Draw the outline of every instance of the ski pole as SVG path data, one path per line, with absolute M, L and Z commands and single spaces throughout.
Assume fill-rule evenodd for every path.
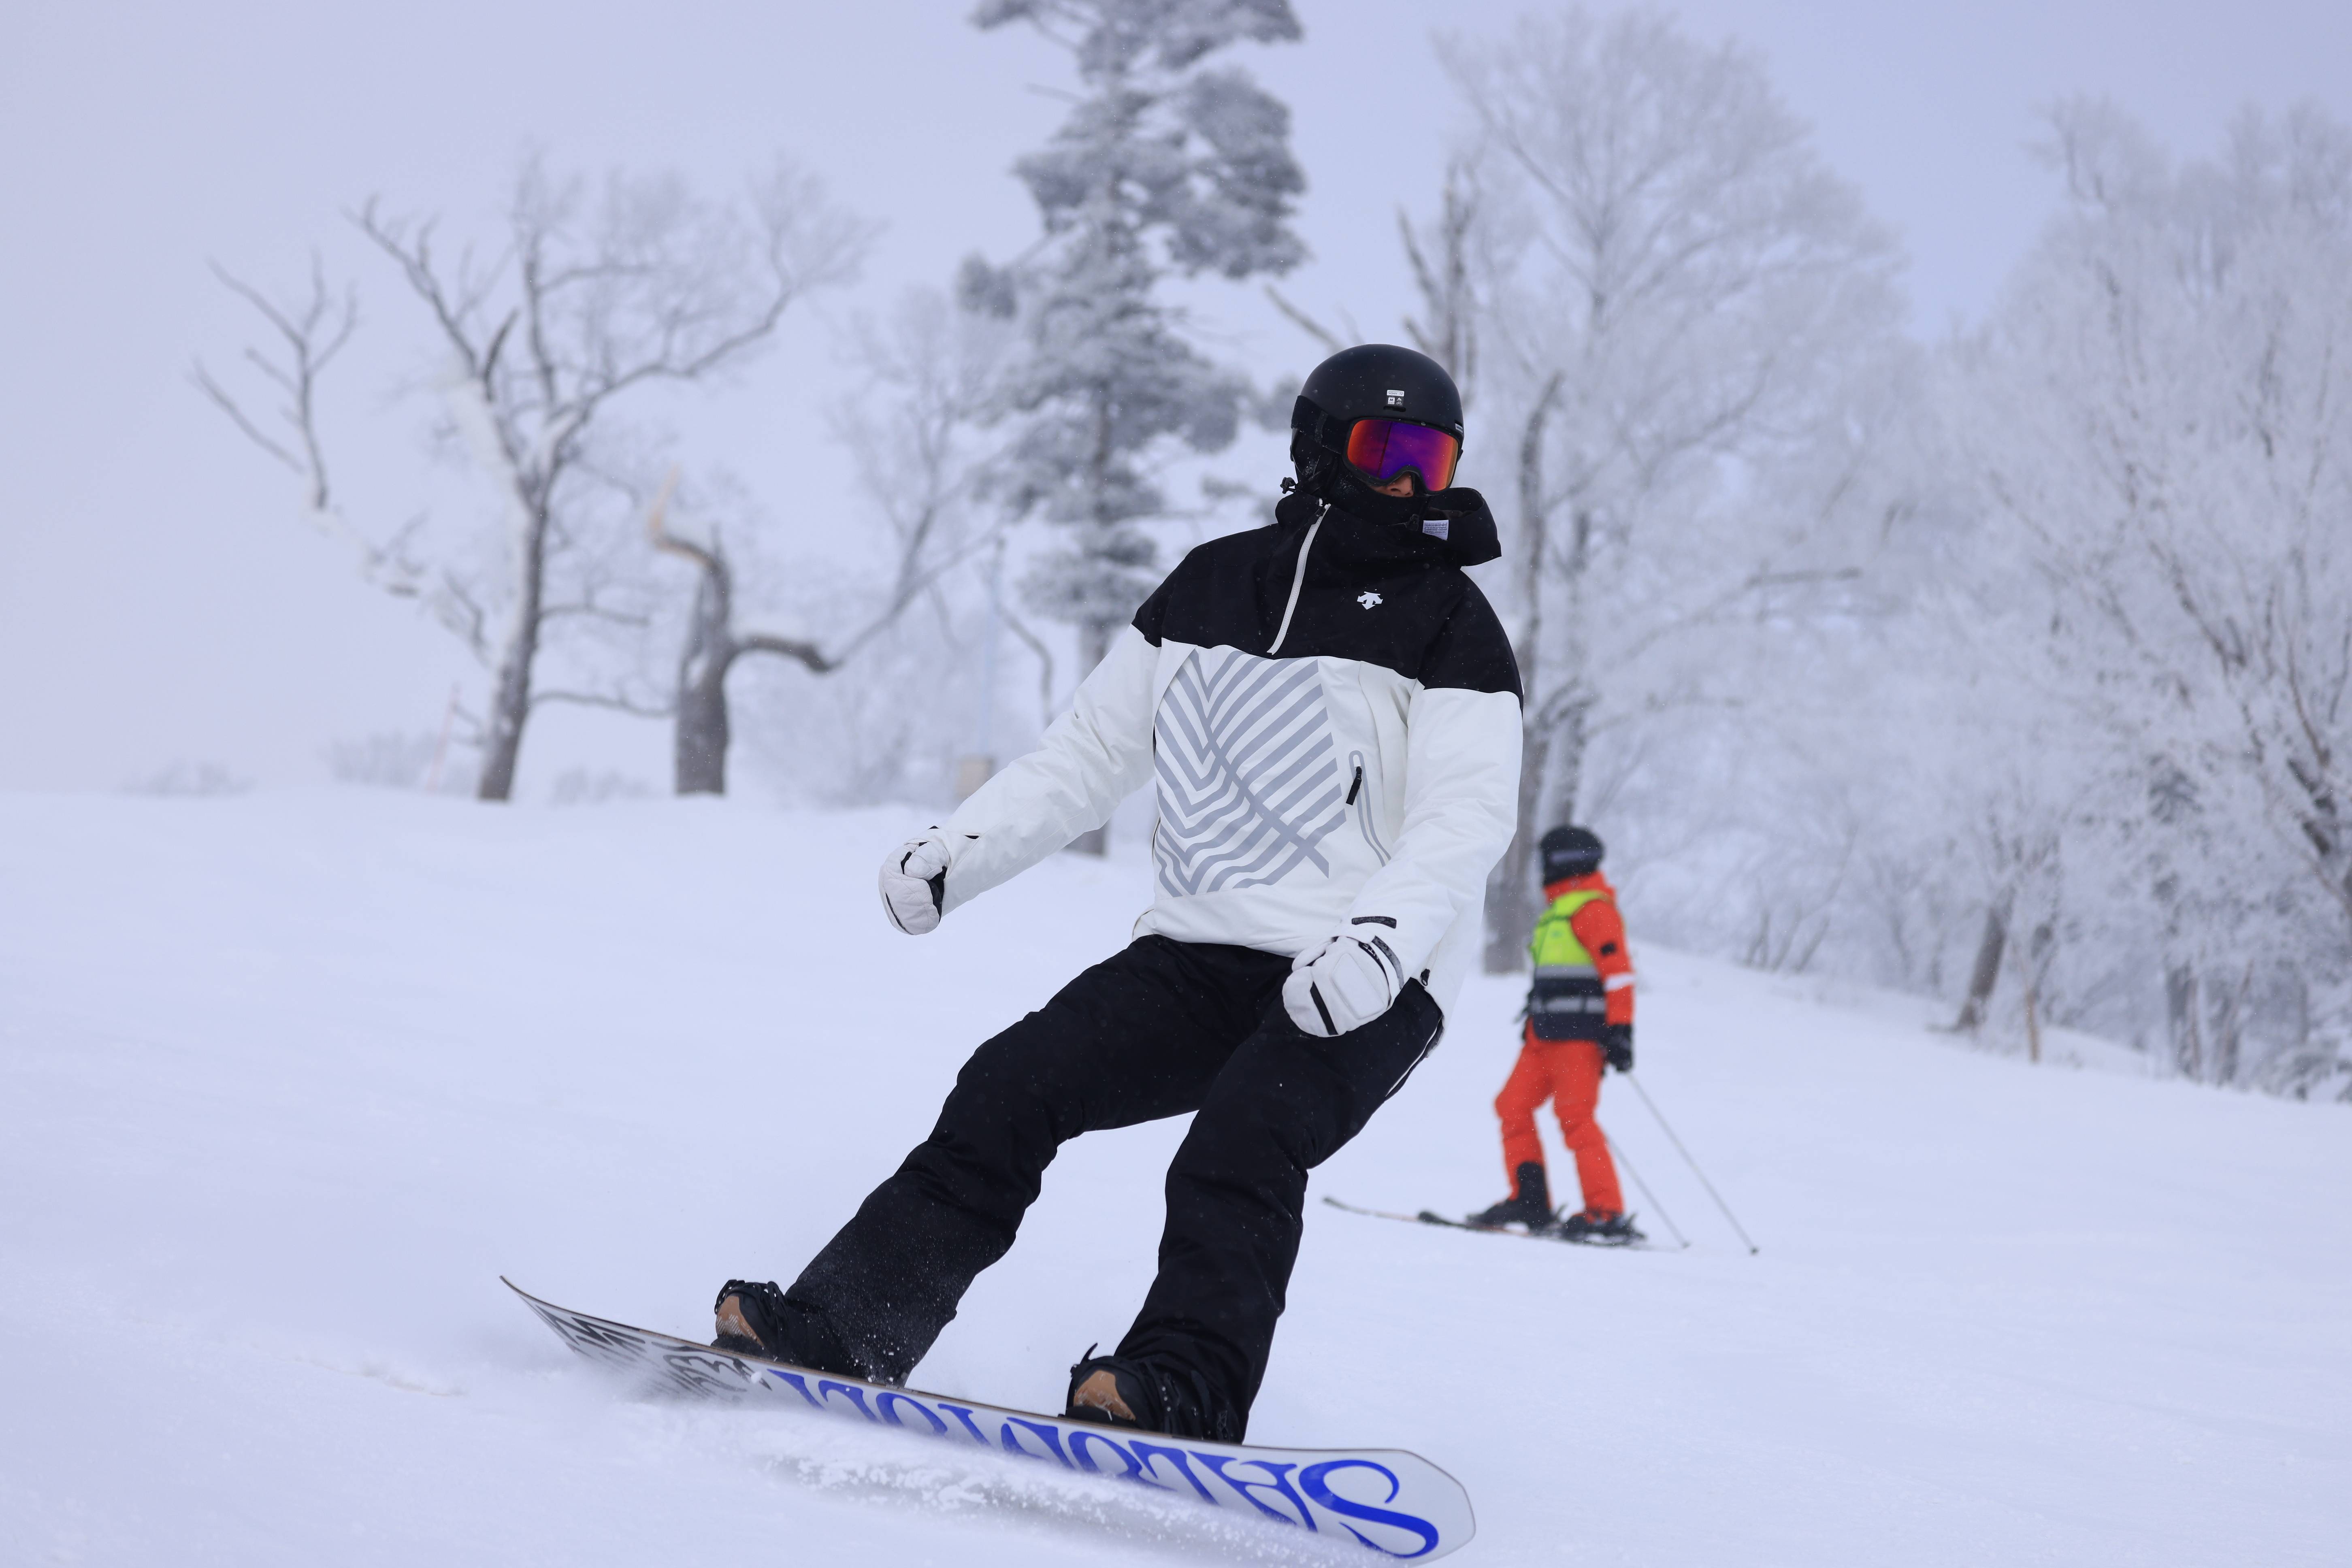
M 1652 1209 L 1673 1235 L 1681 1249 L 1688 1249 L 1690 1243 L 1666 1212 L 1632 1163 L 1623 1153 L 1621 1147 L 1603 1131 L 1604 1140 L 1614 1160 L 1624 1167 Z
M 1633 1086 L 1656 1121 L 1693 1171 L 1739 1237 L 1748 1247 L 1751 1257 L 1761 1249 L 1752 1240 L 1658 1109 L 1654 1101 L 1638 1079 L 1629 1071 L 1622 1074 Z

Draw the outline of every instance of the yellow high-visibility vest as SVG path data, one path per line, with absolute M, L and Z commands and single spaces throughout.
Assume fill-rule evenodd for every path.
M 1606 992 L 1593 958 L 1572 927 L 1572 917 L 1592 902 L 1611 898 L 1606 889 L 1587 889 L 1570 891 L 1553 900 L 1537 923 L 1530 945 L 1535 970 L 1528 997 L 1528 1016 L 1535 1037 L 1546 1040 L 1599 1039 L 1606 1010 Z
M 1536 924 L 1530 946 L 1537 978 L 1598 977 L 1593 958 L 1575 933 L 1571 918 L 1590 903 L 1611 897 L 1606 889 L 1588 889 L 1570 891 L 1554 900 Z

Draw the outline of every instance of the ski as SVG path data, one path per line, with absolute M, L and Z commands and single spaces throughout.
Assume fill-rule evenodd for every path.
M 632 1376 L 641 1387 L 692 1397 L 760 1401 L 816 1411 L 1144 1486 L 1362 1545 L 1389 1557 L 1429 1562 L 1465 1545 L 1476 1529 L 1467 1493 L 1452 1476 L 1416 1454 L 1395 1449 L 1291 1449 L 1206 1442 L 1039 1415 L 820 1373 L 581 1313 L 538 1299 L 500 1277 L 535 1315 L 579 1355 Z
M 1322 1200 L 1326 1205 L 1352 1214 L 1406 1223 L 1415 1223 L 1485 1234 L 1612 1250 L 1668 1250 L 1646 1239 L 1636 1242 L 1580 1241 L 1560 1235 L 1478 1225 L 1444 1216 L 1425 1209 L 1414 1214 L 1363 1207 L 1327 1195 Z

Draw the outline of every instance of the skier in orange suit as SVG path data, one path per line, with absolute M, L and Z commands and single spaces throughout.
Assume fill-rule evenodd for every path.
M 1540 842 L 1547 907 L 1531 941 L 1534 972 L 1521 1053 L 1494 1106 L 1501 1122 L 1504 1162 L 1514 1185 L 1510 1196 L 1469 1219 L 1483 1226 L 1517 1225 L 1575 1241 L 1622 1246 L 1643 1239 L 1627 1216 L 1607 1140 L 1593 1116 L 1605 1068 L 1631 1071 L 1633 1062 L 1633 973 L 1613 889 L 1600 868 L 1604 847 L 1597 836 L 1580 826 L 1552 828 Z M 1584 1206 L 1563 1220 L 1555 1217 L 1534 1113 L 1551 1100 L 1567 1146 L 1574 1158 Z

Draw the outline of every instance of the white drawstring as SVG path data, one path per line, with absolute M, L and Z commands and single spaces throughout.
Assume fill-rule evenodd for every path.
M 1277 633 L 1266 657 L 1271 658 L 1278 652 L 1285 640 L 1301 592 L 1308 552 L 1320 524 L 1330 508 L 1327 500 L 1302 541 L 1288 599 Z

